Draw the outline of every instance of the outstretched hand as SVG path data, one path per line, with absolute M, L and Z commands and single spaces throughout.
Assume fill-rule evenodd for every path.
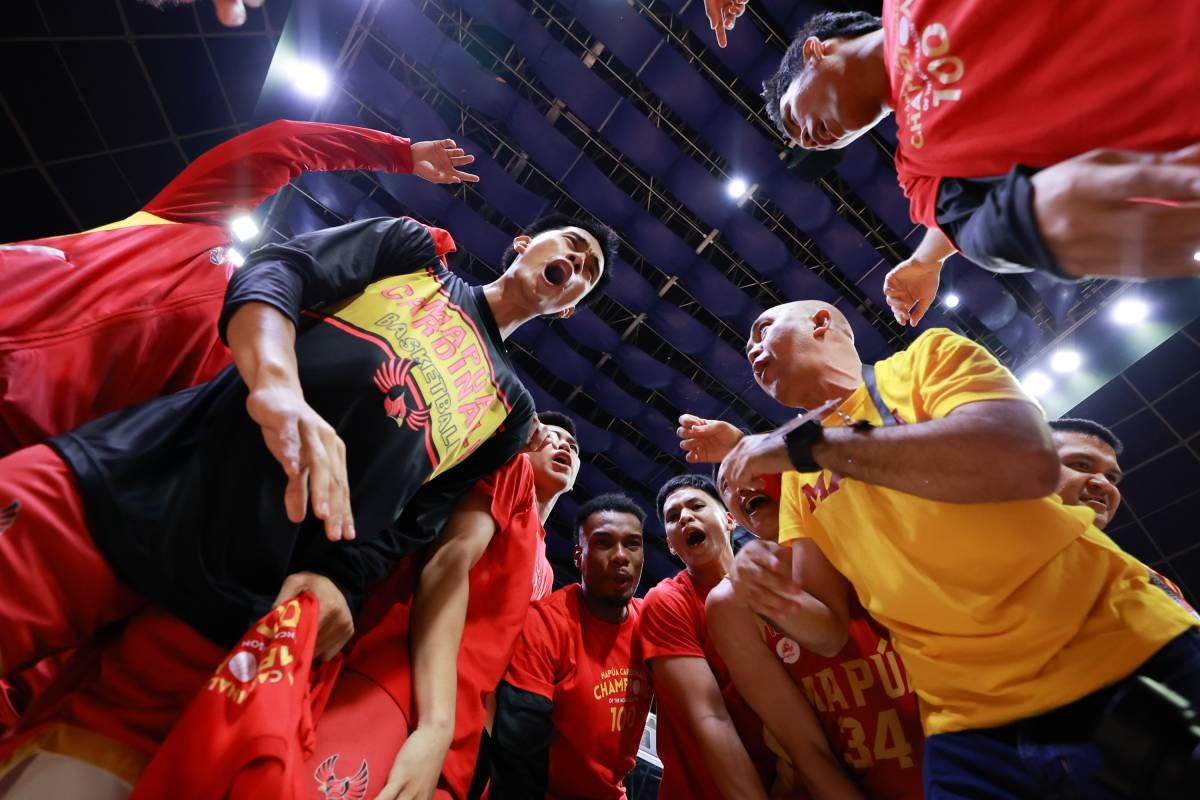
M 705 9 L 711 29 L 714 31 L 717 43 L 720 48 L 725 48 L 727 44 L 727 31 L 732 30 L 738 17 L 745 13 L 748 0 L 705 0 Z
M 902 325 L 910 325 L 914 327 L 919 323 L 936 297 L 940 282 L 942 261 L 919 261 L 914 257 L 899 264 L 885 275 L 884 294 L 897 322 Z
M 433 797 L 450 742 L 450 737 L 423 730 L 419 725 L 403 745 L 392 766 L 386 783 L 377 796 L 377 800 L 427 800 Z
M 281 385 L 270 385 L 253 390 L 247 398 L 248 415 L 260 426 L 267 448 L 285 471 L 287 482 L 284 499 L 288 519 L 295 523 L 304 521 L 310 501 L 315 516 L 324 521 L 326 536 L 330 541 L 351 540 L 356 536 L 351 508 L 344 444 L 334 429 L 309 406 L 298 388 Z
M 1158 279 L 1200 275 L 1200 263 L 1194 257 L 1200 225 L 1200 143 L 1174 152 L 1156 153 L 1107 149 L 1094 150 L 1046 168 L 1032 176 L 1033 207 L 1039 231 L 1061 267 L 1068 275 Z
M 455 184 L 463 182 L 478 182 L 479 176 L 460 170 L 475 161 L 475 156 L 466 154 L 451 138 L 442 140 L 416 142 L 411 145 L 411 155 L 413 163 L 413 174 L 433 183 L 442 184 Z
M 742 431 L 726 421 L 705 419 L 689 414 L 684 414 L 679 417 L 680 426 L 675 431 L 680 440 L 680 448 L 686 452 L 685 458 L 688 463 L 719 463 L 743 437 Z

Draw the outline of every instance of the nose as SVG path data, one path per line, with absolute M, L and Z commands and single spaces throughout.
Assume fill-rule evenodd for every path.
M 614 549 L 612 560 L 615 564 L 624 565 L 629 563 L 629 554 L 627 549 L 623 546 L 618 546 Z
M 749 363 L 752 364 L 757 358 L 761 354 L 762 348 L 761 342 L 751 345 L 747 352 L 747 358 Z
M 571 263 L 575 273 L 581 272 L 585 261 L 585 255 L 573 250 L 569 250 L 567 256 Z

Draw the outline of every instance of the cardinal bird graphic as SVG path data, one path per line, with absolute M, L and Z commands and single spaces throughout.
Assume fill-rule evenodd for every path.
M 385 395 L 384 402 L 385 413 L 401 424 L 406 424 L 415 431 L 419 431 L 428 426 L 429 420 L 429 411 L 423 405 L 412 379 L 411 372 L 414 362 L 394 358 L 381 364 L 374 376 L 375 385 Z M 414 408 L 408 408 L 408 399 L 411 395 Z
M 0 511 L 0 535 L 6 532 L 15 523 L 17 514 L 21 507 L 20 500 L 14 500 Z
M 364 800 L 367 794 L 369 779 L 368 761 L 363 760 L 357 772 L 349 778 L 339 778 L 335 773 L 335 766 L 340 754 L 333 754 L 319 764 L 314 773 L 314 777 L 318 784 L 318 788 L 325 800 Z

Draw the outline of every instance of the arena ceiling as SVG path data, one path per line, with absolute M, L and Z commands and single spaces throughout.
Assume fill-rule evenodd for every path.
M 678 571 L 653 518 L 653 496 L 664 480 L 687 469 L 674 437 L 675 419 L 685 411 L 765 430 L 788 415 L 756 387 L 742 353 L 746 332 L 761 310 L 789 299 L 816 298 L 833 302 L 849 317 L 864 359 L 877 360 L 904 346 L 926 327 L 949 326 L 982 343 L 1018 371 L 1094 319 L 1124 288 L 1105 282 L 1062 284 L 1040 276 L 994 276 L 955 257 L 944 272 L 943 287 L 961 300 L 953 310 L 940 303 L 916 331 L 896 325 L 882 298 L 883 275 L 919 241 L 891 166 L 895 131 L 888 122 L 842 152 L 807 156 L 786 147 L 762 112 L 757 88 L 774 68 L 791 32 L 815 9 L 872 5 L 754 0 L 725 50 L 717 48 L 699 0 L 269 0 L 241 29 L 222 29 L 206 7 L 154 11 L 130 0 L 16 2 L 3 35 L 3 110 L 0 173 L 8 198 L 23 198 L 8 211 L 2 241 L 100 225 L 134 211 L 196 154 L 256 123 L 283 116 L 364 125 L 423 139 L 452 137 L 475 156 L 480 183 L 441 188 L 407 176 L 355 172 L 306 174 L 258 212 L 264 239 L 277 239 L 327 225 L 370 216 L 407 214 L 449 229 L 460 245 L 454 266 L 480 283 L 495 278 L 501 254 L 518 229 L 551 210 L 597 218 L 619 231 L 622 245 L 608 296 L 568 321 L 534 322 L 517 332 L 510 346 L 523 378 L 542 408 L 565 410 L 578 420 L 584 460 L 577 491 L 555 510 L 548 547 L 560 581 L 574 579 L 569 537 L 576 502 L 607 490 L 629 492 L 647 509 L 652 537 L 642 589 Z M 332 79 L 322 100 L 296 94 L 289 78 L 297 58 L 323 65 Z M 727 189 L 735 178 L 745 183 L 735 198 Z

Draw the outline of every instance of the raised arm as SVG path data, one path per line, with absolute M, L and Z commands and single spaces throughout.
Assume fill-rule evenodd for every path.
M 426 798 L 432 796 L 447 752 L 453 739 L 457 688 L 457 657 L 466 618 L 469 595 L 469 572 L 479 560 L 497 528 L 490 514 L 491 498 L 472 490 L 463 496 L 438 543 L 421 571 L 413 604 L 411 644 L 417 726 L 396 757 L 386 784 L 378 796 L 380 800 L 403 797 Z
M 766 800 L 767 794 L 729 714 L 712 670 L 705 659 L 690 655 L 653 658 L 648 662 L 652 673 L 656 692 L 681 712 L 684 723 L 700 747 L 708 771 L 726 800 Z
M 709 632 L 738 690 L 782 745 L 804 786 L 815 800 L 863 800 L 863 795 L 848 776 L 831 749 L 827 738 L 810 704 L 760 635 L 753 612 L 737 600 L 727 580 L 715 587 L 706 600 L 706 612 Z
M 409 139 L 362 127 L 321 123 L 278 120 L 249 131 L 217 146 L 198 157 L 145 206 L 144 210 L 173 221 L 222 224 L 238 213 L 249 212 L 304 171 L 343 170 L 358 169 L 408 173 L 414 171 Z
M 941 232 L 935 228 L 928 228 L 911 257 L 888 272 L 885 278 L 884 291 L 887 302 L 899 324 L 916 326 L 924 316 L 936 297 L 940 282 L 940 274 L 944 261 L 956 251 L 953 243 Z

